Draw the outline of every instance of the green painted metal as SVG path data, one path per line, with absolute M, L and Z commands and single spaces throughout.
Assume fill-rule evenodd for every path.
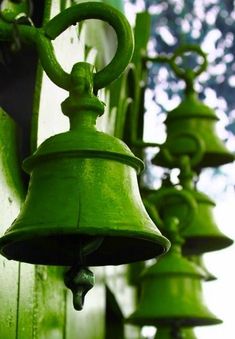
M 29 159 L 25 160 L 24 167 L 31 176 L 31 181 L 28 194 L 20 215 L 0 240 L 1 252 L 7 258 L 36 264 L 69 265 L 80 263 L 93 266 L 100 265 L 121 264 L 141 260 L 145 260 L 164 253 L 169 248 L 169 242 L 160 233 L 147 214 L 142 203 L 138 189 L 136 174 L 142 167 L 142 162 L 132 154 L 128 147 L 119 140 L 107 134 L 97 131 L 95 127 L 96 118 L 103 113 L 103 104 L 92 93 L 92 66 L 85 63 L 79 63 L 73 69 L 71 75 L 74 82 L 74 87 L 71 91 L 70 96 L 62 105 L 63 112 L 70 117 L 71 130 L 47 139 Z M 88 247 L 98 238 L 102 238 L 98 248 L 93 249 Z
M 102 70 L 94 74 L 94 90 L 95 94 L 101 88 L 105 87 L 118 77 L 124 71 L 132 56 L 134 45 L 132 31 L 128 22 L 124 15 L 113 7 L 100 3 L 92 2 L 88 2 L 73 6 L 65 10 L 53 18 L 40 29 L 24 25 L 17 25 L 19 37 L 25 42 L 32 44 L 37 48 L 43 68 L 54 83 L 69 91 L 71 87 L 71 81 L 70 74 L 64 71 L 56 59 L 51 41 L 72 25 L 86 19 L 99 19 L 108 22 L 114 29 L 117 35 L 118 45 L 115 55 L 109 64 Z M 12 40 L 12 34 L 14 27 L 13 25 L 0 20 L 0 40 Z
M 185 190 L 180 190 L 174 187 L 164 187 L 149 194 L 144 198 L 144 202 L 146 207 L 152 218 L 156 222 L 160 225 L 162 230 L 166 232 L 164 228 L 164 222 L 169 218 L 173 217 L 177 217 L 179 221 L 179 226 L 181 230 L 188 226 L 188 225 L 194 217 L 197 212 L 197 204 L 195 199 L 190 193 Z M 175 209 L 171 209 L 167 207 L 175 204 L 175 200 L 181 202 L 186 209 L 178 209 L 176 214 Z
M 197 202 L 198 210 L 194 218 L 190 224 L 183 230 L 182 234 L 185 239 L 185 242 L 183 246 L 183 253 L 188 255 L 193 254 L 201 254 L 207 252 L 219 250 L 227 247 L 233 244 L 233 240 L 228 237 L 220 231 L 214 219 L 213 213 L 213 209 L 215 206 L 215 204 L 208 196 L 201 192 L 194 190 L 189 191 Z M 178 208 L 183 208 L 183 206 L 178 205 Z
M 86 267 L 73 266 L 65 273 L 64 280 L 65 284 L 67 288 L 71 289 L 71 290 L 73 294 L 73 304 L 75 309 L 79 311 L 82 310 L 84 302 L 85 296 L 90 289 L 94 286 L 95 282 L 95 278 L 93 272 L 91 271 Z
M 207 65 L 206 56 L 200 48 L 199 46 L 183 46 L 176 51 L 171 60 L 171 65 L 177 76 L 186 82 L 185 97 L 181 103 L 173 110 L 168 113 L 165 123 L 167 128 L 167 139 L 163 146 L 164 147 L 169 149 L 172 154 L 176 157 L 187 154 L 192 157 L 197 151 L 193 140 L 186 140 L 183 138 L 176 143 L 176 137 L 180 135 L 186 131 L 199 137 L 204 144 L 205 148 L 204 155 L 196 167 L 199 169 L 205 167 L 213 167 L 234 161 L 234 155 L 226 149 L 223 143 L 216 134 L 215 128 L 215 124 L 218 120 L 215 112 L 199 100 L 194 88 L 194 79 L 206 69 Z M 195 52 L 203 57 L 204 61 L 202 65 L 195 71 L 189 69 L 183 70 L 177 65 L 175 61 L 178 56 L 182 56 L 187 52 Z M 165 167 L 172 167 L 160 150 L 153 161 L 156 164 Z
M 146 269 L 143 274 L 141 279 L 142 287 L 142 292 L 138 306 L 135 312 L 128 317 L 127 321 L 140 326 L 146 325 L 159 326 L 166 326 L 188 327 L 210 325 L 222 323 L 221 321 L 212 314 L 205 305 L 203 301 L 202 294 L 201 280 L 205 277 L 202 270 L 194 264 L 182 257 L 180 249 L 181 239 L 171 233 L 172 246 L 169 252 L 155 264 Z M 170 226 L 174 226 L 175 222 L 172 218 Z M 167 227 L 169 231 L 172 232 L 172 228 Z
M 5 312 L 0 312 L 0 338 L 11 339 L 15 338 L 26 339 L 52 338 L 75 339 L 103 339 L 105 335 L 105 297 L 104 282 L 105 274 L 101 268 L 93 268 L 96 278 L 96 284 L 87 297 L 85 309 L 79 313 L 73 309 L 71 292 L 64 288 L 63 277 L 64 269 L 62 268 L 36 266 L 22 263 L 18 264 L 1 257 L 0 262 L 3 263 L 0 268 L 1 284 L 0 299 L 2 308 Z M 15 218 L 18 213 L 18 206 L 24 195 L 22 191 L 22 181 L 19 175 L 19 168 L 15 150 L 18 143 L 11 129 L 15 124 L 11 121 L 9 126 L 8 117 L 4 117 L 0 124 L 1 136 L 3 140 L 0 159 L 4 154 L 4 164 L 1 168 L 1 175 L 5 178 L 7 173 L 7 183 L 1 178 L 1 231 L 1 235 Z M 32 133 L 32 149 L 35 150 L 42 129 L 57 131 L 57 123 L 51 126 L 50 116 L 45 124 L 38 125 L 36 121 L 42 117 L 42 108 L 40 103 L 41 95 L 46 90 L 41 84 L 41 74 L 39 74 L 36 86 L 37 96 L 33 114 L 34 126 Z M 9 26 L 3 21 L 0 26 L 6 28 L 5 32 L 0 31 L 0 35 L 3 40 L 8 40 Z M 34 43 L 30 35 L 31 27 L 21 27 L 21 31 L 27 31 L 22 41 L 27 39 L 29 43 Z M 47 11 L 57 6 L 57 2 L 46 0 Z M 123 285 L 127 290 L 131 290 L 127 285 L 123 276 Z M 131 293 L 127 297 L 129 303 L 133 302 Z M 123 295 L 123 286 L 118 294 Z M 49 14 L 45 12 L 45 16 L 49 18 Z M 7 195 L 14 190 L 14 194 Z M 109 45 L 109 37 L 106 44 Z M 71 56 L 68 55 L 68 63 Z M 107 267 L 107 271 L 112 268 Z M 118 279 L 113 276 L 113 280 Z M 121 278 L 118 277 L 120 283 Z
M 167 217 L 173 216 L 177 218 L 181 221 L 180 231 L 184 241 L 182 248 L 184 255 L 199 255 L 208 252 L 219 250 L 230 246 L 234 241 L 222 233 L 216 224 L 213 214 L 213 208 L 215 207 L 215 203 L 205 194 L 196 190 L 193 180 L 194 174 L 191 169 L 191 165 L 194 159 L 196 164 L 203 154 L 198 147 L 199 152 L 195 154 L 193 159 L 191 159 L 187 156 L 172 159 L 172 154 L 168 154 L 171 163 L 172 163 L 181 170 L 179 176 L 180 184 L 173 187 L 168 178 L 163 183 L 162 187 L 153 193 L 149 194 L 146 198 L 148 205 L 148 210 L 153 219 L 157 219 L 156 208 L 163 220 Z M 191 207 L 192 215 L 190 213 L 189 204 L 190 198 L 197 207 Z M 189 196 L 187 204 L 182 198 L 184 193 Z M 169 185 L 172 187 L 164 187 Z M 176 194 L 172 194 L 175 190 Z M 164 233 L 164 229 L 162 228 L 162 232 Z
M 105 321 L 106 299 L 106 294 L 104 276 L 104 271 L 102 267 L 98 267 L 96 268 L 92 268 L 96 278 L 96 282 L 94 288 L 91 289 L 86 297 L 86 304 L 82 312 L 78 312 L 73 308 L 72 295 L 71 291 L 67 290 L 66 297 L 66 309 L 65 330 L 64 337 L 67 339 L 79 339 L 77 338 L 86 339 L 101 339 L 105 338 Z
M 169 216 L 174 216 L 183 221 L 184 224 L 181 228 L 181 234 L 184 238 L 183 251 L 184 255 L 197 255 L 226 248 L 232 244 L 233 240 L 228 237 L 220 231 L 214 219 L 213 212 L 213 208 L 215 207 L 215 203 L 205 194 L 193 188 L 189 189 L 179 187 L 179 189 L 175 188 L 173 189 L 178 192 L 178 197 L 173 195 L 169 199 L 165 199 L 160 211 L 163 218 Z M 180 197 L 180 193 L 186 192 L 187 197 L 189 194 L 196 204 L 197 208 L 191 219 L 188 206 Z M 154 202 L 154 197 L 159 195 L 161 197 L 165 190 L 164 188 L 160 188 L 160 189 L 148 197 L 148 201 Z M 152 214 L 149 208 L 148 210 L 153 219 L 153 212 Z M 164 233 L 164 229 L 160 228 L 163 233 Z M 156 209 L 155 205 L 153 208 Z

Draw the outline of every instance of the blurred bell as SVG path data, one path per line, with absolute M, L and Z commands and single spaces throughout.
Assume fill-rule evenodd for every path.
M 141 278 L 141 294 L 139 303 L 135 312 L 126 320 L 133 324 L 140 326 L 146 325 L 160 327 L 168 327 L 175 328 L 200 326 L 218 324 L 222 322 L 215 315 L 210 312 L 204 303 L 202 295 L 202 291 L 201 280 L 204 279 L 204 272 L 193 263 L 182 257 L 179 243 L 172 239 L 172 246 L 169 252 L 163 257 L 159 259 L 157 263 L 145 270 Z
M 197 164 L 196 168 L 215 167 L 234 161 L 234 156 L 224 145 L 217 135 L 215 130 L 215 126 L 218 119 L 214 111 L 200 101 L 197 97 L 196 93 L 189 93 L 183 100 L 178 107 L 168 113 L 165 123 L 167 130 L 167 138 L 164 147 L 168 149 L 172 155 L 176 157 L 187 154 L 191 157 L 198 150 L 195 150 L 195 144 L 193 140 L 189 140 L 186 137 L 178 138 L 179 135 L 184 134 L 186 130 L 187 133 L 194 134 L 203 142 L 205 147 L 204 154 L 199 164 Z M 160 151 L 155 157 L 153 161 L 154 164 L 168 168 L 173 166 L 167 162 L 162 151 Z M 176 141 L 176 136 L 178 140 Z

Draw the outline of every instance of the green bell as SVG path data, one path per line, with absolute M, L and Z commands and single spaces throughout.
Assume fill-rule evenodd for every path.
M 26 172 L 31 175 L 27 197 L 20 214 L 0 240 L 0 252 L 9 259 L 35 264 L 58 265 L 68 265 L 79 264 L 92 266 L 101 265 L 115 265 L 149 259 L 160 255 L 168 249 L 169 242 L 159 231 L 148 215 L 143 205 L 140 195 L 136 175 L 143 167 L 142 161 L 135 157 L 128 147 L 120 140 L 102 132 L 97 131 L 95 126 L 97 117 L 103 114 L 104 106 L 93 93 L 80 93 L 81 89 L 90 87 L 82 71 L 78 86 L 71 90 L 70 96 L 62 105 L 62 109 L 65 115 L 69 116 L 71 126 L 70 131 L 53 136 L 42 143 L 34 154 L 23 162 L 23 166 Z M 74 72 L 80 72 L 74 67 Z M 76 65 L 81 67 L 81 62 Z
M 155 338 L 156 339 L 197 339 L 194 332 L 192 328 L 179 329 L 178 334 L 177 332 L 175 336 L 174 333 L 174 329 L 165 327 L 159 327 L 158 329 L 157 327 L 157 332 Z
M 141 278 L 141 294 L 138 307 L 134 313 L 126 320 L 135 325 L 142 326 L 147 325 L 165 327 L 190 327 L 218 324 L 222 322 L 210 312 L 204 303 L 202 297 L 202 293 L 201 280 L 204 279 L 204 272 L 193 263 L 182 257 L 178 238 L 172 239 L 172 245 L 171 250 L 155 264 L 145 270 Z
M 165 194 L 164 193 L 171 189 L 163 187 L 148 196 L 145 200 L 146 201 L 153 206 L 155 204 L 156 217 L 154 217 L 154 210 L 151 214 L 150 208 L 146 206 L 153 220 L 157 220 L 157 211 L 159 211 L 161 219 L 163 219 L 167 216 L 173 216 L 184 221 L 184 225 L 181 229 L 181 234 L 185 241 L 182 250 L 184 255 L 198 255 L 207 252 L 219 250 L 230 246 L 234 241 L 221 232 L 215 222 L 212 211 L 215 206 L 215 204 L 208 196 L 201 192 L 199 192 L 192 188 L 188 189 L 182 189 L 172 188 L 178 194 L 172 194 L 167 198 L 163 199 Z M 188 209 L 188 205 L 180 196 L 180 192 L 184 196 L 191 195 L 192 199 L 196 202 L 197 208 L 193 216 L 191 218 Z M 159 201 L 162 197 L 161 206 L 159 210 Z M 160 229 L 164 234 L 164 228 Z
M 185 190 L 192 195 L 197 204 L 197 211 L 194 216 L 194 217 L 188 225 L 182 229 L 181 235 L 185 240 L 182 250 L 184 255 L 195 255 L 202 254 L 208 252 L 220 250 L 229 246 L 233 243 L 233 240 L 228 237 L 221 232 L 215 222 L 212 211 L 216 204 L 205 194 L 201 192 L 192 189 L 190 190 Z M 168 213 L 177 217 L 182 214 L 184 209 L 186 208 L 178 198 L 178 204 L 176 198 L 173 202 L 172 198 L 171 207 L 168 203 L 167 209 Z
M 168 113 L 165 123 L 167 130 L 167 138 L 164 147 L 168 149 L 174 157 L 187 154 L 191 157 L 197 152 L 194 141 L 183 136 L 184 132 L 195 134 L 203 142 L 205 150 L 204 149 L 204 154 L 200 162 L 197 166 L 198 168 L 219 166 L 234 161 L 234 155 L 226 149 L 223 143 L 216 134 L 215 125 L 218 119 L 214 111 L 200 101 L 195 93 L 189 93 L 183 100 L 178 107 Z M 160 151 L 153 160 L 154 164 L 165 167 L 173 167 L 166 160 L 162 151 Z

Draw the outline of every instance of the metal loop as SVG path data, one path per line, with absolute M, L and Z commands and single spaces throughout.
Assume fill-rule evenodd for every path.
M 110 63 L 103 69 L 94 74 L 94 92 L 97 92 L 97 90 L 106 86 L 116 79 L 124 71 L 130 60 L 133 54 L 134 42 L 131 28 L 127 20 L 124 15 L 114 8 L 103 3 L 89 2 L 76 5 L 63 11 L 47 23 L 44 28 L 44 38 L 41 33 L 41 38 L 38 44 L 39 48 L 40 56 L 42 59 L 43 66 L 51 79 L 60 87 L 69 90 L 70 84 L 70 75 L 66 73 L 60 66 L 58 70 L 53 69 L 59 65 L 55 58 L 52 45 L 50 40 L 54 39 L 70 26 L 87 19 L 100 19 L 110 24 L 114 29 L 116 33 L 118 42 L 116 53 Z
M 150 204 L 154 204 L 154 205 L 160 216 L 162 213 L 163 208 L 166 209 L 166 214 L 167 212 L 167 199 L 171 198 L 172 197 L 180 198 L 183 202 L 185 202 L 188 208 L 187 215 L 183 218 L 178 217 L 180 216 L 176 216 L 172 215 L 171 217 L 176 217 L 179 221 L 179 230 L 182 230 L 186 228 L 192 221 L 196 212 L 197 208 L 197 204 L 195 200 L 191 194 L 185 190 L 181 189 L 182 190 L 179 190 L 173 187 L 172 187 L 161 189 L 148 196 L 147 199 Z M 163 225 L 164 223 L 164 217 L 163 219 Z
M 196 147 L 196 151 L 193 155 L 187 154 L 181 154 L 184 155 L 188 155 L 190 159 L 190 163 L 192 167 L 193 167 L 200 163 L 204 155 L 205 147 L 203 140 L 195 133 L 187 132 L 181 132 L 171 137 L 171 142 L 177 143 L 177 141 L 181 138 L 188 138 L 194 141 L 195 141 Z M 163 146 L 161 151 L 165 161 L 171 166 L 179 167 L 180 165 L 180 159 L 179 155 L 176 156 L 171 153 L 170 147 L 164 146 L 166 147 Z
M 203 72 L 205 71 L 208 65 L 207 58 L 207 56 L 198 45 L 183 45 L 178 48 L 177 48 L 172 57 L 170 63 L 173 70 L 176 75 L 181 78 L 185 80 L 189 80 L 189 79 L 193 80 Z M 188 52 L 194 52 L 199 55 L 203 58 L 203 62 L 198 68 L 198 70 L 187 69 L 185 70 L 180 67 L 176 64 L 176 58 L 180 56 L 184 56 L 182 55 Z

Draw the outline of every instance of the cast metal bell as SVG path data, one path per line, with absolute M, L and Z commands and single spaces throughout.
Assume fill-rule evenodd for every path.
M 214 219 L 213 212 L 213 208 L 215 207 L 215 203 L 205 194 L 194 189 L 187 190 L 193 197 L 197 204 L 197 211 L 194 216 L 190 223 L 182 230 L 181 234 L 185 241 L 183 245 L 182 250 L 184 255 L 198 255 L 207 252 L 215 251 L 220 250 L 229 246 L 233 243 L 233 240 L 228 237 L 220 231 Z M 179 199 L 177 204 L 176 200 L 171 207 L 168 204 L 168 211 L 178 217 L 177 209 L 182 211 L 185 207 Z
M 169 242 L 159 231 L 148 215 L 143 205 L 140 195 L 136 175 L 143 167 L 142 161 L 134 156 L 130 150 L 121 140 L 96 130 L 96 118 L 104 112 L 104 106 L 94 95 L 77 97 L 77 93 L 73 94 L 62 104 L 63 112 L 70 117 L 71 130 L 51 137 L 41 144 L 35 153 L 23 162 L 23 166 L 26 172 L 31 175 L 28 193 L 20 214 L 0 240 L 0 249 L 2 254 L 9 259 L 35 264 L 58 265 L 68 265 L 79 264 L 92 266 L 103 265 L 115 265 L 149 259 L 160 255 L 168 249 Z
M 158 262 L 145 270 L 141 278 L 141 285 L 142 289 L 139 304 L 136 310 L 126 321 L 136 325 L 141 326 L 147 325 L 159 327 L 191 327 L 218 324 L 222 322 L 215 315 L 210 312 L 204 303 L 202 296 L 202 291 L 201 280 L 205 278 L 202 270 L 182 256 L 178 245 L 173 244 L 169 252 L 164 257 L 160 258 Z
M 185 131 L 190 134 L 195 135 L 203 142 L 205 150 L 204 149 L 204 154 L 199 164 L 197 164 L 197 168 L 214 167 L 229 163 L 234 160 L 234 154 L 233 154 L 227 150 L 223 143 L 216 134 L 215 125 L 218 119 L 214 111 L 200 101 L 194 92 L 187 95 L 178 107 L 168 113 L 165 123 L 167 130 L 167 138 L 163 148 L 167 148 L 173 156 L 178 157 L 187 154 L 191 157 L 197 152 L 194 141 L 184 137 Z M 173 166 L 167 162 L 161 149 L 160 151 L 153 160 L 154 164 L 168 168 Z
M 163 219 L 167 216 L 176 216 L 180 221 L 185 219 L 188 214 L 188 206 L 180 197 L 180 192 L 191 196 L 194 201 L 196 202 L 197 208 L 192 218 L 187 218 L 187 223 L 182 227 L 181 234 L 184 239 L 184 243 L 182 249 L 184 255 L 199 255 L 208 252 L 220 250 L 229 246 L 233 243 L 233 240 L 221 232 L 214 219 L 213 210 L 215 204 L 207 195 L 192 188 L 182 188 L 178 190 L 179 195 L 173 195 L 168 198 L 170 199 L 164 199 L 165 203 L 161 205 L 161 216 Z M 148 202 L 153 204 L 157 200 L 157 196 L 162 197 L 167 189 L 163 187 L 146 197 Z M 156 213 L 158 209 L 158 205 L 155 206 Z M 164 228 L 160 229 L 164 234 Z

